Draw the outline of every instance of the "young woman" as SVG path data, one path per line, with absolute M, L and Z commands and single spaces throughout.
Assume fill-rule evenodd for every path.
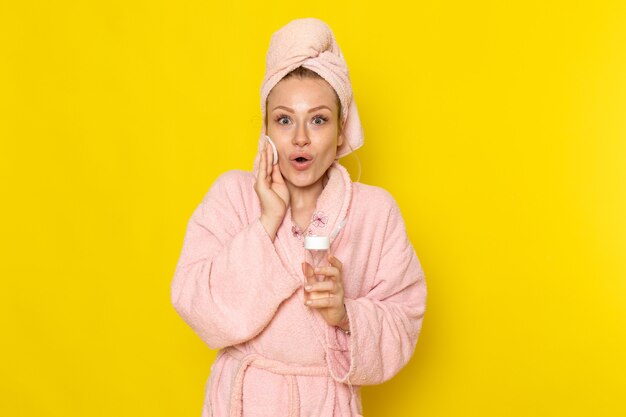
M 363 134 L 352 92 L 347 66 L 330 28 L 317 18 L 295 19 L 273 35 L 267 57 L 266 75 L 261 89 L 262 129 L 254 172 L 229 171 L 218 178 L 190 218 L 171 289 L 172 302 L 177 312 L 210 348 L 219 350 L 206 386 L 202 416 L 362 416 L 359 385 L 382 383 L 395 375 L 412 357 L 420 331 L 426 305 L 426 287 L 423 269 L 407 237 L 400 210 L 391 195 L 381 188 L 354 182 L 337 160 L 363 144 Z M 327 266 L 316 269 L 305 261 L 303 242 L 307 236 L 329 236 L 330 247 Z

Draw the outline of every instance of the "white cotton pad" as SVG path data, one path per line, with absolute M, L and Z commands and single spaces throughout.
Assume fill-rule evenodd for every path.
M 278 156 L 277 149 L 275 145 L 269 136 L 265 135 L 265 137 L 272 147 L 273 151 L 273 165 L 276 165 L 278 162 Z

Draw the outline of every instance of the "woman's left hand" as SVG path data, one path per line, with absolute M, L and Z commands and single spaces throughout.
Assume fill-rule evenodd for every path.
M 342 275 L 342 264 L 338 259 L 331 255 L 328 258 L 330 266 L 318 268 L 314 268 L 307 262 L 302 263 L 303 272 L 306 279 L 304 295 L 305 305 L 317 309 L 328 324 L 334 326 L 338 326 L 345 330 L 349 330 L 347 320 L 347 314 L 344 303 L 344 295 Z M 315 276 L 323 275 L 329 278 L 322 281 L 317 281 Z

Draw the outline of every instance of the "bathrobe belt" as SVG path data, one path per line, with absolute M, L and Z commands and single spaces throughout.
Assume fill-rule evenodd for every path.
M 289 417 L 298 417 L 300 413 L 300 399 L 298 385 L 296 375 L 307 376 L 330 376 L 327 366 L 304 366 L 288 364 L 275 360 L 269 359 L 257 353 L 244 353 L 233 347 L 228 347 L 223 350 L 241 362 L 236 373 L 231 393 L 230 404 L 230 417 L 241 417 L 243 412 L 243 381 L 245 372 L 248 366 L 266 370 L 276 374 L 288 376 L 290 395 L 290 410 Z M 331 389 L 333 397 L 331 404 L 335 403 L 334 402 L 335 389 Z M 329 383 L 334 388 L 335 383 Z

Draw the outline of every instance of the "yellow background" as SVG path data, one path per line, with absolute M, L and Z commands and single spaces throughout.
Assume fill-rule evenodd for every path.
M 1 307 L 0 416 L 199 416 L 204 387 L 214 355 L 178 316 L 170 305 L 169 290 L 188 218 L 216 177 L 227 169 L 251 169 L 260 127 L 259 92 L 270 35 L 294 17 L 319 17 L 332 27 L 350 68 L 356 100 L 366 133 L 366 145 L 358 152 L 363 170 L 360 181 L 385 187 L 396 197 L 426 274 L 429 292 L 427 312 L 415 357 L 397 377 L 385 384 L 362 389 L 365 416 L 626 416 L 626 148 L 626 3 L 622 1 L 476 1 L 383 2 L 369 5 L 359 2 L 210 2 L 114 1 L 2 2 L 0 6 L 0 55 Z M 359 171 L 354 156 L 344 160 L 354 176 Z

